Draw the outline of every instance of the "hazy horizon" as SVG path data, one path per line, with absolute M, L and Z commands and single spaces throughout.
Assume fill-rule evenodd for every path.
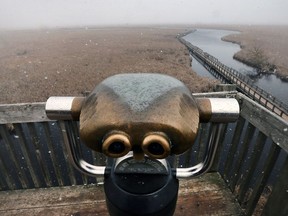
M 236 1 L 220 0 L 216 1 L 212 0 L 196 0 L 192 1 L 184 0 L 180 1 L 172 0 L 89 0 L 82 1 L 74 0 L 52 0 L 48 1 L 44 0 L 0 0 L 1 4 L 0 11 L 0 29 L 46 28 L 61 27 L 90 26 L 118 26 L 153 25 L 170 25 L 217 24 L 256 25 L 288 25 L 288 1 L 284 0 L 276 0 L 272 1 L 266 0 L 257 0 L 253 1 L 243 0 Z

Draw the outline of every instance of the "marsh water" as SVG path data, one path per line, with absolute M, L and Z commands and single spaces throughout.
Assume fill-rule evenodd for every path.
M 236 31 L 223 30 L 205 29 L 198 29 L 195 31 L 185 36 L 184 39 L 208 53 L 217 58 L 221 62 L 226 65 L 251 78 L 256 86 L 261 88 L 272 95 L 276 97 L 281 101 L 288 104 L 288 98 L 287 94 L 288 90 L 288 82 L 283 81 L 273 74 L 265 75 L 258 75 L 255 69 L 244 64 L 234 59 L 233 60 L 233 55 L 237 52 L 241 50 L 240 46 L 238 44 L 222 41 L 221 38 L 227 35 L 234 34 L 240 34 Z M 203 76 L 214 78 L 199 62 L 193 58 L 192 63 L 192 69 L 200 75 Z

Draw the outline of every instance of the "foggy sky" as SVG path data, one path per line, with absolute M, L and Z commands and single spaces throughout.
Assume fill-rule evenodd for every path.
M 203 24 L 207 23 L 224 24 L 288 24 L 288 0 L 189 0 L 0 0 L 0 28 L 41 28 L 52 27 L 102 25 L 126 25 L 149 24 Z

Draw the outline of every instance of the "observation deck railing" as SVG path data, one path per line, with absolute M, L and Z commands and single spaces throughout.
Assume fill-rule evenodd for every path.
M 198 163 L 203 158 L 205 146 L 209 141 L 210 133 L 217 133 L 221 144 L 218 149 L 214 164 L 210 172 L 219 172 L 223 179 L 239 203 L 244 212 L 248 215 L 273 215 L 276 211 L 277 215 L 288 215 L 288 156 L 288 123 L 282 118 L 240 93 L 236 92 L 216 92 L 212 93 L 193 94 L 196 97 L 234 97 L 239 101 L 241 108 L 241 117 L 236 123 L 222 124 L 201 123 L 195 145 L 183 155 L 170 157 L 169 161 L 176 167 L 188 167 Z M 45 112 L 45 103 L 32 103 L 30 104 L 12 104 L 0 105 L 0 190 L 4 191 L 21 189 L 57 187 L 73 185 L 102 184 L 103 179 L 83 175 L 73 168 L 68 160 L 68 156 L 64 143 L 72 139 L 78 143 L 83 156 L 87 161 L 96 165 L 106 165 L 106 159 L 104 155 L 92 151 L 82 145 L 78 132 L 78 121 L 51 121 L 47 119 Z

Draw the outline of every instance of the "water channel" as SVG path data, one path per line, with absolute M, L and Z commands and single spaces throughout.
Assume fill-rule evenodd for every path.
M 226 65 L 232 68 L 245 75 L 256 75 L 257 74 L 255 69 L 244 64 L 234 59 L 233 60 L 233 55 L 237 52 L 241 50 L 240 46 L 238 44 L 222 41 L 221 38 L 227 35 L 234 34 L 238 34 L 241 32 L 225 30 L 203 29 L 198 29 L 195 31 L 185 36 L 184 35 L 184 39 L 206 52 L 215 57 L 221 62 Z M 288 105 L 288 98 L 287 94 L 288 90 L 288 83 L 283 81 L 273 74 L 268 74 L 270 75 L 254 76 L 252 79 L 255 85 L 256 85 Z M 215 77 L 207 71 L 199 62 L 193 58 L 192 63 L 192 69 L 200 75 L 212 78 Z
M 237 52 L 241 50 L 240 46 L 238 44 L 222 41 L 221 38 L 227 35 L 234 34 L 238 34 L 241 32 L 224 30 L 198 29 L 195 31 L 183 37 L 185 40 L 198 47 L 204 51 L 217 58 L 221 62 L 226 65 L 236 70 L 242 74 L 247 76 L 250 75 L 256 75 L 256 76 L 251 77 L 254 84 L 258 86 L 267 92 L 276 97 L 281 101 L 288 104 L 288 98 L 287 94 L 288 90 L 288 82 L 284 82 L 273 74 L 262 76 L 257 76 L 256 70 L 253 68 L 233 59 L 233 55 Z M 192 69 L 200 75 L 211 78 L 216 78 L 208 71 L 194 58 L 192 60 Z M 282 152 L 284 154 L 281 154 L 269 181 L 271 184 L 275 179 L 277 170 L 281 168 L 285 158 L 286 154 Z M 231 142 L 227 140 L 232 138 L 229 132 L 235 130 L 235 124 L 229 124 L 228 128 L 227 139 L 223 142 Z M 269 138 L 265 143 L 265 148 L 262 152 L 268 153 L 271 145 Z M 260 174 L 257 170 L 252 178 L 252 182 L 255 182 L 256 176 Z M 255 145 L 256 134 L 252 137 L 251 146 Z M 223 149 L 224 159 L 228 153 L 228 149 Z M 223 170 L 223 166 L 220 166 L 220 172 L 224 171 Z M 248 169 L 248 167 L 242 166 L 243 170 Z M 260 160 L 260 164 L 264 164 L 264 160 Z M 242 130 L 246 130 L 245 128 Z

